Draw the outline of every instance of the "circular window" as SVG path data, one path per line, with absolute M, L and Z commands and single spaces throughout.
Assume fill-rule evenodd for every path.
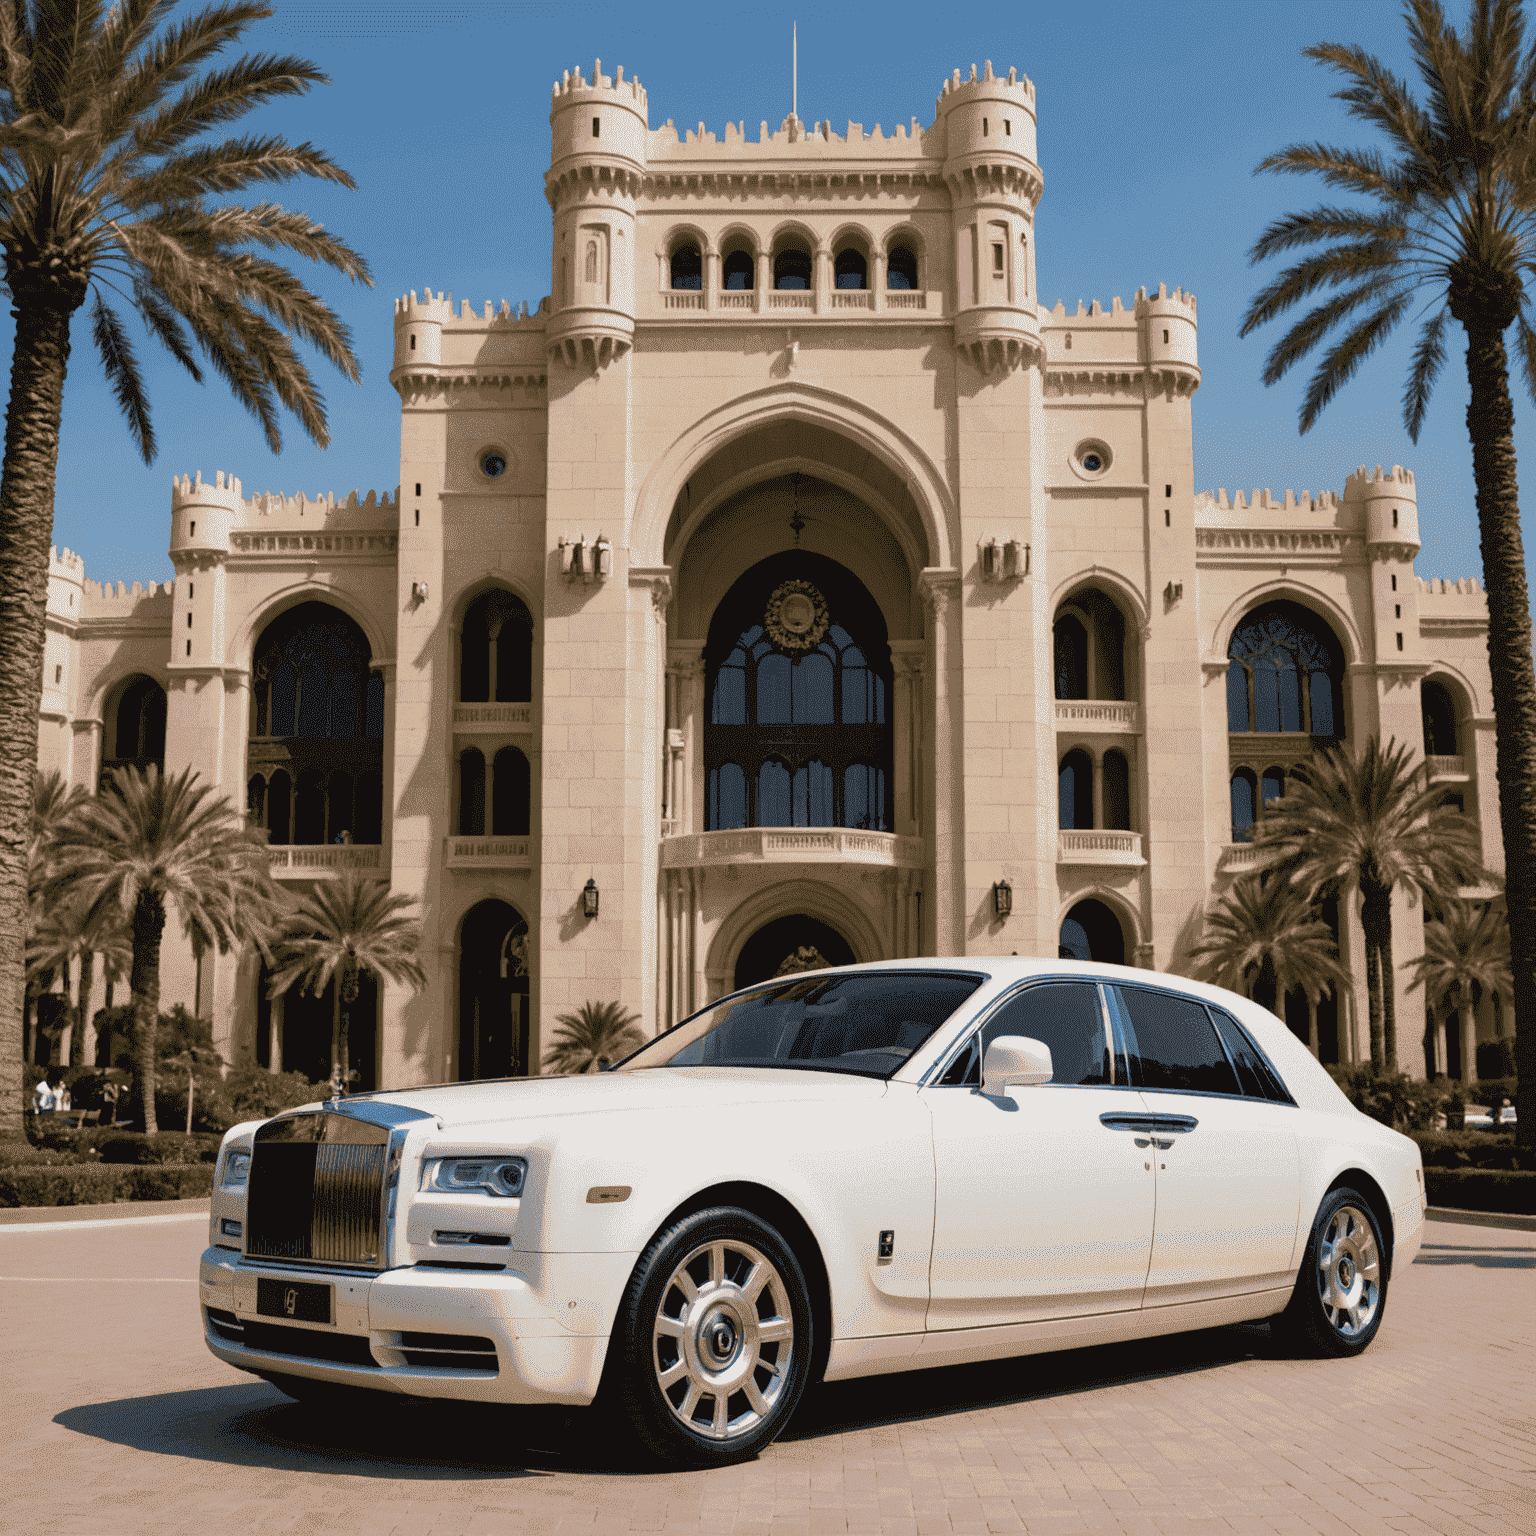
M 490 450 L 482 454 L 480 461 L 481 472 L 488 478 L 496 478 L 503 474 L 507 467 L 507 461 L 504 454 L 495 450 Z
M 1107 472 L 1112 462 L 1112 454 L 1107 445 L 1098 440 L 1088 440 L 1079 444 L 1073 452 L 1072 463 L 1074 471 L 1084 478 L 1097 479 Z

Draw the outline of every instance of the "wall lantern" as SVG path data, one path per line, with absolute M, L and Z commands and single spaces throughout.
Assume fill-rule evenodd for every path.
M 1005 879 L 994 884 L 992 890 L 995 915 L 1002 920 L 1011 915 L 1012 895 L 1011 887 Z
M 582 910 L 585 917 L 590 919 L 598 917 L 600 894 L 594 879 L 589 877 L 582 891 Z

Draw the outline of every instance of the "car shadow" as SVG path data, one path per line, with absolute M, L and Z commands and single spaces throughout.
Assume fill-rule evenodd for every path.
M 355 1476 L 424 1481 L 491 1479 L 545 1475 L 552 1460 L 568 1461 L 566 1415 L 495 1407 L 488 1416 L 483 1404 L 434 1401 L 429 1414 L 416 1411 L 418 1399 L 391 1396 L 340 1414 L 335 1408 L 295 1403 L 264 1382 L 151 1394 L 70 1408 L 56 1415 L 53 1422 L 78 1433 L 134 1449 L 244 1467 L 280 1471 L 343 1472 Z
M 936 1418 L 1216 1368 L 1249 1358 L 1286 1358 L 1290 1351 L 1264 1322 L 987 1362 L 868 1377 L 823 1385 L 808 1394 L 783 1437 L 788 1440 L 807 1439 Z
M 1434 1266 L 1467 1265 L 1480 1268 L 1515 1269 L 1536 1269 L 1536 1252 L 1530 1248 L 1502 1247 L 1483 1247 L 1425 1242 L 1414 1263 Z

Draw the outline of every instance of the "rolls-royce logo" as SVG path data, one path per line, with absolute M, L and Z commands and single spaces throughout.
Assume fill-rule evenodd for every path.
M 284 1311 L 286 1315 L 291 1317 L 295 1315 L 298 1299 L 298 1292 L 296 1288 L 290 1287 L 285 1290 L 284 1299 Z

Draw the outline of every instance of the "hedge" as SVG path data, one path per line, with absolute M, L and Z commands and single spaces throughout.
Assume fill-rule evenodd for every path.
M 1534 1166 L 1531 1154 L 1520 1148 L 1509 1133 L 1497 1133 L 1472 1130 L 1455 1132 L 1412 1132 L 1412 1139 L 1418 1144 L 1425 1168 L 1508 1171 L 1529 1170 Z
M 208 1163 L 147 1165 L 88 1163 L 53 1167 L 16 1167 L 0 1169 L 0 1208 L 89 1205 L 131 1201 L 153 1201 L 208 1197 L 212 1192 L 214 1166 Z
M 1507 1171 L 1472 1168 L 1429 1168 L 1424 1171 L 1429 1205 L 1445 1208 L 1515 1214 L 1536 1215 L 1536 1171 Z

